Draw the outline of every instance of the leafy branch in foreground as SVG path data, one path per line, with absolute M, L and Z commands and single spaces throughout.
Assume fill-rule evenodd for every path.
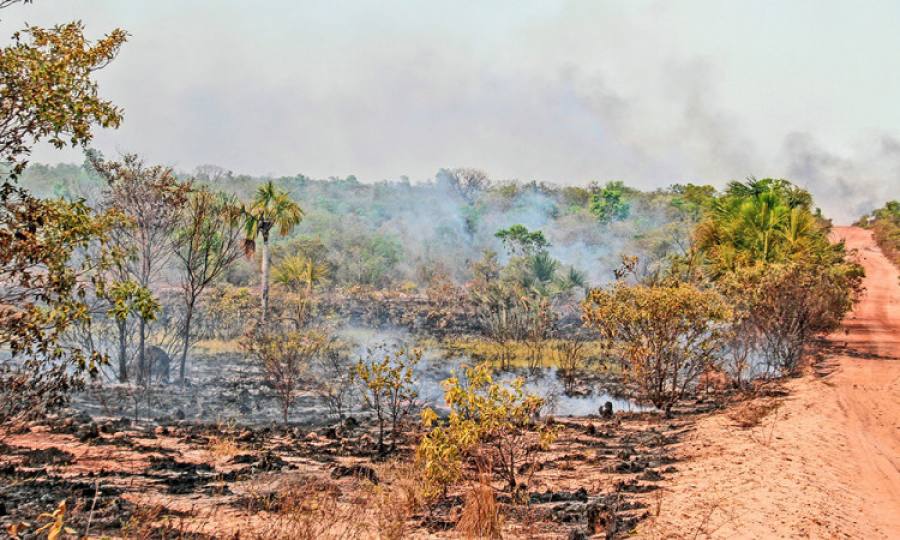
M 109 64 L 116 56 L 128 35 L 119 28 L 94 43 L 85 38 L 83 25 L 78 21 L 46 29 L 32 26 L 13 35 L 13 43 L 3 49 L 0 55 L 0 157 L 11 165 L 11 176 L 17 177 L 27 165 L 27 158 L 33 145 L 45 139 L 56 147 L 86 145 L 92 138 L 92 126 L 116 128 L 122 120 L 122 111 L 110 102 L 100 97 L 93 73 Z
M 4 246 L 0 253 L 0 344 L 9 347 L 14 358 L 0 365 L 0 422 L 63 403 L 67 390 L 78 385 L 82 371 L 93 373 L 108 359 L 96 352 L 88 352 L 79 347 L 63 345 L 61 339 L 68 330 L 79 324 L 91 325 L 90 307 L 87 302 L 89 290 L 105 291 L 104 270 L 121 259 L 122 253 L 109 244 L 111 231 L 124 225 L 122 215 L 114 211 L 96 214 L 83 203 L 36 199 L 23 190 L 7 184 L 0 189 L 0 245 Z M 92 253 L 91 257 L 81 256 L 86 252 Z

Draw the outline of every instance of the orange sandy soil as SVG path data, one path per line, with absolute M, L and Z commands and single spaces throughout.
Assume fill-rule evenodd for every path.
M 664 481 L 659 515 L 638 526 L 638 537 L 652 538 L 900 538 L 900 289 L 897 270 L 879 251 L 869 231 L 854 227 L 835 227 L 833 239 L 845 239 L 848 249 L 855 249 L 866 272 L 864 296 L 838 332 L 828 337 L 828 354 L 804 376 L 786 383 L 790 395 L 755 428 L 741 430 L 728 415 L 711 415 L 699 421 L 695 432 L 684 440 L 676 454 L 686 460 L 679 473 Z

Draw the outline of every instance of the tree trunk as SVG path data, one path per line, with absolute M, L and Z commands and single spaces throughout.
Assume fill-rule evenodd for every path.
M 190 328 L 194 304 L 194 299 L 191 299 L 186 306 L 186 310 L 183 333 L 183 340 L 179 374 L 179 384 L 184 385 L 185 375 L 186 358 L 189 350 L 190 332 Z
M 127 320 L 121 320 L 117 322 L 119 338 L 119 349 L 118 354 L 119 374 L 118 378 L 120 383 L 124 383 L 128 381 L 127 370 L 127 341 L 126 330 Z
M 262 307 L 262 314 L 261 319 L 264 324 L 267 319 L 267 315 L 269 300 L 269 260 L 268 237 L 267 233 L 263 231 L 262 264 L 262 279 L 261 285 Z
M 379 422 L 378 445 L 378 450 L 380 454 L 384 454 L 384 420 L 379 417 Z
M 138 372 L 139 370 L 138 381 L 141 383 L 145 383 L 149 381 L 149 375 L 145 361 L 146 322 L 146 321 L 142 316 L 139 321 L 139 341 Z

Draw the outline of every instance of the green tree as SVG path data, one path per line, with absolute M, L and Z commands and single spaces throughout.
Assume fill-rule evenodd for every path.
M 705 210 L 708 209 L 714 199 L 716 191 L 714 187 L 710 185 L 698 185 L 689 183 L 687 184 L 677 184 L 672 187 L 672 191 L 675 196 L 672 200 L 671 204 L 686 214 L 689 219 L 693 222 L 698 222 L 702 217 Z
M 695 246 L 703 255 L 714 278 L 741 267 L 752 265 L 758 262 L 767 263 L 785 262 L 812 252 L 825 250 L 829 244 L 826 228 L 821 225 L 811 209 L 812 200 L 807 192 L 782 179 L 751 179 L 744 183 L 731 182 L 725 192 L 711 202 L 704 218 L 695 231 Z
M 422 414 L 423 423 L 429 430 L 420 442 L 416 453 L 417 461 L 424 474 L 426 496 L 433 498 L 446 493 L 446 488 L 461 478 L 466 460 L 474 454 L 476 449 L 484 448 L 494 473 L 505 481 L 510 492 L 514 494 L 524 490 L 527 484 L 518 482 L 522 470 L 533 470 L 529 465 L 537 450 L 546 449 L 556 437 L 556 431 L 545 424 L 538 424 L 535 419 L 544 403 L 542 399 L 524 392 L 524 380 L 520 378 L 507 385 L 494 381 L 490 365 L 482 363 L 475 366 L 464 366 L 463 372 L 444 381 L 445 401 L 450 408 L 450 415 L 446 423 L 439 423 L 436 413 L 430 409 L 425 409 Z
M 730 331 L 732 370 L 739 374 L 747 368 L 747 359 L 757 357 L 766 360 L 767 374 L 793 372 L 800 366 L 807 345 L 815 335 L 833 330 L 851 307 L 858 294 L 863 272 L 860 266 L 847 260 L 843 244 L 832 244 L 828 237 L 830 226 L 813 207 L 813 200 L 808 192 L 783 179 L 750 179 L 745 182 L 731 182 L 723 192 L 704 204 L 704 217 L 694 230 L 692 251 L 685 259 L 692 279 L 710 284 L 726 297 L 736 311 Z
M 295 292 L 303 286 L 307 297 L 311 296 L 314 286 L 327 280 L 330 274 L 330 270 L 328 265 L 304 255 L 292 255 L 285 258 L 275 266 L 273 278 L 275 282 Z
M 127 337 L 126 326 L 128 320 L 133 314 L 146 321 L 154 320 L 160 308 L 160 304 L 153 296 L 150 290 L 140 285 L 133 279 L 126 279 L 119 281 L 114 281 L 101 292 L 110 305 L 106 313 L 114 319 L 119 334 L 118 355 L 118 380 L 123 383 L 127 381 Z
M 99 153 L 89 150 L 88 159 L 92 166 L 108 183 L 104 204 L 107 208 L 120 210 L 128 219 L 128 224 L 114 231 L 113 237 L 117 247 L 129 256 L 124 267 L 128 275 L 145 289 L 152 290 L 157 279 L 176 251 L 177 231 L 191 185 L 179 181 L 171 168 L 158 165 L 148 166 L 136 154 L 126 154 L 121 161 L 105 161 Z M 149 374 L 145 360 L 148 320 L 139 316 L 138 347 L 138 380 L 143 383 Z
M 266 321 L 269 303 L 269 282 L 270 264 L 269 243 L 271 231 L 275 229 L 283 236 L 288 235 L 303 218 L 303 210 L 290 197 L 286 192 L 275 187 L 271 180 L 258 188 L 255 198 L 249 207 L 245 209 L 245 238 L 244 247 L 248 257 L 255 252 L 257 238 L 261 238 L 262 242 L 261 281 L 262 321 Z
M 590 205 L 590 212 L 602 223 L 608 223 L 614 221 L 618 221 L 627 218 L 630 212 L 630 204 L 624 200 L 627 189 L 622 181 L 611 181 L 598 191 L 592 195 Z
M 889 201 L 881 208 L 874 211 L 869 215 L 862 217 L 857 224 L 872 230 L 875 239 L 882 251 L 895 265 L 900 266 L 900 201 Z
M 544 236 L 543 231 L 530 231 L 524 226 L 520 224 L 515 224 L 506 229 L 501 229 L 495 233 L 495 237 L 501 240 L 511 256 L 523 256 L 532 255 L 539 251 L 546 249 L 550 245 Z
M 96 214 L 82 202 L 69 203 L 61 200 L 41 200 L 8 183 L 2 191 L 0 210 L 0 299 L 0 347 L 8 347 L 14 360 L 0 362 L 0 424 L 64 403 L 68 392 L 79 385 L 84 372 L 94 373 L 107 359 L 95 351 L 90 352 L 81 347 L 64 344 L 61 338 L 76 325 L 90 326 L 90 307 L 87 302 L 89 290 L 103 290 L 105 270 L 121 261 L 121 254 L 111 245 L 111 232 L 125 224 L 121 214 L 113 212 Z M 81 257 L 84 252 L 90 252 L 92 257 Z
M 208 286 L 221 276 L 241 255 L 241 209 L 235 198 L 221 193 L 215 193 L 202 186 L 191 191 L 181 213 L 175 241 L 176 245 L 175 254 L 180 266 L 182 295 L 185 306 L 182 334 L 182 346 L 179 371 L 179 382 L 184 383 L 186 361 L 191 341 L 191 325 L 197 302 Z

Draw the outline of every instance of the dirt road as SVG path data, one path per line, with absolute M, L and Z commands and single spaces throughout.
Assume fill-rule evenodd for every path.
M 701 420 L 694 435 L 679 449 L 686 461 L 656 502 L 660 516 L 639 530 L 645 538 L 900 538 L 900 288 L 897 271 L 879 251 L 868 231 L 854 227 L 836 228 L 833 235 L 859 251 L 859 260 L 866 268 L 865 294 L 840 331 L 828 338 L 835 352 L 813 373 L 787 383 L 790 394 L 757 428 L 740 429 L 728 415 L 717 415 Z

